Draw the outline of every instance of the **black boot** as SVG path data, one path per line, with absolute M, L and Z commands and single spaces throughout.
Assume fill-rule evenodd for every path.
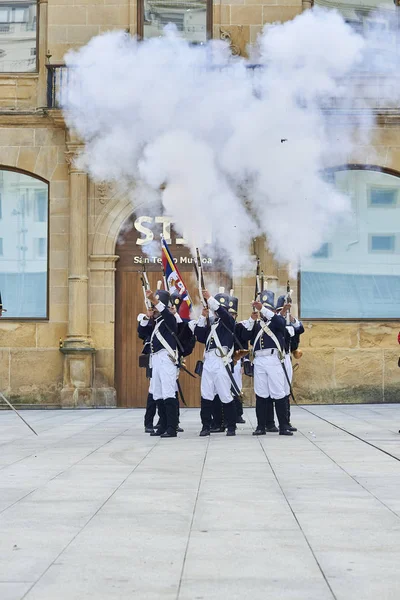
M 235 436 L 236 426 L 236 412 L 234 400 L 228 403 L 224 403 L 223 409 L 224 409 L 225 420 L 227 425 L 227 436 Z
M 292 425 L 291 423 L 291 419 L 290 400 L 290 396 L 287 396 L 287 413 L 288 429 L 293 432 L 297 431 L 297 428 Z
M 176 405 L 176 398 L 174 397 L 164 399 L 165 412 L 166 414 L 166 430 L 161 437 L 176 437 L 177 435 L 178 419 Z
M 216 395 L 212 402 L 211 410 L 212 414 L 211 431 L 213 433 L 222 432 L 226 429 L 223 424 L 223 408 L 222 403 L 218 395 Z
M 159 421 L 156 431 L 152 433 L 149 434 L 152 436 L 160 436 L 166 432 L 167 428 L 167 415 L 164 400 L 160 399 L 156 400 L 158 412 L 160 418 Z
M 234 400 L 236 412 L 236 423 L 240 423 L 241 424 L 246 422 L 243 418 L 243 404 L 241 400 L 238 396 L 235 396 Z
M 212 410 L 213 400 L 208 400 L 201 398 L 201 407 L 200 414 L 202 425 L 202 429 L 199 435 L 202 437 L 210 435 L 212 415 Z
M 147 399 L 146 410 L 144 418 L 144 425 L 146 433 L 152 433 L 154 430 L 153 423 L 154 417 L 156 413 L 156 403 L 151 393 L 149 393 Z
M 266 411 L 266 431 L 269 432 L 277 432 L 278 430 L 276 427 L 274 419 L 274 401 L 269 397 L 267 398 Z
M 180 424 L 180 408 L 178 392 L 177 391 L 175 396 L 176 398 L 177 416 L 177 427 L 176 431 L 179 433 L 180 432 L 184 432 L 184 430 L 180 427 L 179 422 Z
M 267 398 L 263 398 L 257 395 L 256 396 L 256 407 L 257 427 L 253 434 L 256 435 L 264 435 L 266 430 L 267 405 Z
M 289 428 L 289 424 L 287 418 L 287 397 L 276 400 L 275 401 L 276 412 L 279 423 L 279 434 L 282 435 L 292 436 L 293 434 Z

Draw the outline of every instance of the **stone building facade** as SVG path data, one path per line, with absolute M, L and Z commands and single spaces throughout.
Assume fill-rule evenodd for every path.
M 66 50 L 79 47 L 101 32 L 113 29 L 125 29 L 134 35 L 138 29 L 138 7 L 135 0 L 40 0 L 37 6 L 37 70 L 30 72 L 0 72 L 0 169 L 22 173 L 48 183 L 48 306 L 44 318 L 10 316 L 5 312 L 0 322 L 0 389 L 19 404 L 69 407 L 118 405 L 115 383 L 115 317 L 116 313 L 115 276 L 119 257 L 115 252 L 121 227 L 138 207 L 106 182 L 94 182 L 74 165 L 73 159 L 81 144 L 66 128 L 61 113 L 49 100 L 48 88 L 49 66 L 61 64 Z M 295 373 L 298 398 L 305 402 L 394 402 L 400 400 L 400 370 L 397 365 L 399 321 L 382 319 L 375 320 L 304 320 L 306 332 L 302 338 L 303 356 Z M 310 7 L 309 0 L 217 0 L 207 9 L 212 11 L 212 36 L 229 40 L 234 54 L 245 54 L 247 45 L 255 41 L 264 24 L 291 19 Z M 400 112 L 380 110 L 372 146 L 360 146 L 347 163 L 354 165 L 374 165 L 400 177 Z M 288 274 L 285 268 L 277 264 L 265 249 L 263 241 L 259 239 L 255 246 L 265 272 L 280 287 L 285 286 Z M 235 291 L 240 297 L 243 315 L 253 296 L 254 281 L 235 272 L 234 279 Z M 297 286 L 294 282 L 295 310 L 297 310 Z M 7 309 L 7 294 L 2 289 L 4 305 Z

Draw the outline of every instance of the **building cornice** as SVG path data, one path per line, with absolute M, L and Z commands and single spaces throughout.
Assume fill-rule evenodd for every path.
M 382 109 L 383 108 L 369 110 L 365 109 L 337 108 L 332 107 L 324 109 L 324 113 L 330 117 L 339 124 L 348 125 L 355 124 L 362 125 L 364 120 L 366 125 L 371 125 L 371 113 L 374 118 L 377 125 L 388 127 L 400 127 L 400 108 Z M 63 113 L 61 109 L 53 109 L 42 108 L 30 111 L 0 110 L 0 127 L 40 127 L 53 125 L 63 129 L 67 129 Z

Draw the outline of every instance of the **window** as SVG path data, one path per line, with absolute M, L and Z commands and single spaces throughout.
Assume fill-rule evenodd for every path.
M 43 191 L 44 190 L 35 190 L 34 208 L 35 212 L 35 221 L 40 222 L 45 222 L 47 219 L 47 190 Z
M 138 25 L 139 35 L 145 39 L 162 35 L 164 27 L 171 23 L 175 25 L 180 35 L 190 42 L 195 43 L 204 43 L 211 35 L 211 20 L 212 4 L 211 0 L 139 0 L 138 5 Z
M 393 252 L 395 249 L 395 236 L 393 235 L 388 236 L 388 235 L 383 236 L 381 235 L 370 235 L 370 252 Z
M 400 228 L 400 204 L 397 200 L 400 190 L 400 177 L 373 169 L 349 168 L 334 171 L 334 184 L 341 190 L 345 190 L 351 201 L 353 218 L 331 234 L 330 239 L 310 258 L 302 263 L 300 277 L 300 310 L 302 318 L 319 319 L 398 319 L 400 302 L 400 239 L 398 235 Z M 385 210 L 386 206 L 391 206 L 392 210 Z
M 47 242 L 46 238 L 36 238 L 34 241 L 34 246 L 35 256 L 38 257 L 44 257 L 46 254 L 46 246 Z
M 47 318 L 47 294 L 48 260 L 47 251 L 48 229 L 48 185 L 42 181 L 22 173 L 0 169 L 0 194 L 2 202 L 2 219 L 0 223 L 0 237 L 3 241 L 3 252 L 0 256 L 0 289 L 3 301 L 7 308 L 6 318 Z
M 397 202 L 398 192 L 397 188 L 380 187 L 372 186 L 369 190 L 369 201 L 371 206 L 378 206 L 382 207 L 391 206 L 396 206 Z
M 10 0 L 8 1 L 0 0 L 0 48 L 2 49 L 0 53 L 0 72 L 33 72 L 37 71 L 37 59 L 36 55 L 37 37 L 37 5 L 36 1 L 28 0 Z

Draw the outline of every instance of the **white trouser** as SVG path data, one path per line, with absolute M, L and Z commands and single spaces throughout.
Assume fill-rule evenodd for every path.
M 292 383 L 293 373 L 293 369 L 291 360 L 290 353 L 289 353 L 285 355 L 285 360 L 284 362 L 286 370 L 290 383 Z M 285 375 L 285 394 L 287 397 L 290 393 L 290 387 Z
M 255 394 L 263 398 L 281 399 L 287 395 L 286 390 L 284 372 L 277 353 L 259 356 L 255 355 L 254 362 L 254 388 Z
M 167 350 L 162 350 L 151 356 L 152 372 L 151 382 L 153 398 L 156 400 L 170 398 L 174 398 L 177 384 L 177 366 L 170 360 Z
M 201 380 L 201 397 L 206 400 L 213 400 L 216 395 L 218 395 L 222 403 L 230 403 L 233 399 L 230 391 L 231 385 L 231 381 L 221 358 L 216 355 L 214 351 L 210 351 L 205 354 L 203 369 Z
M 241 361 L 239 360 L 234 367 L 233 374 L 233 376 L 239 390 L 240 391 L 242 391 L 243 384 L 242 383 L 242 368 Z

